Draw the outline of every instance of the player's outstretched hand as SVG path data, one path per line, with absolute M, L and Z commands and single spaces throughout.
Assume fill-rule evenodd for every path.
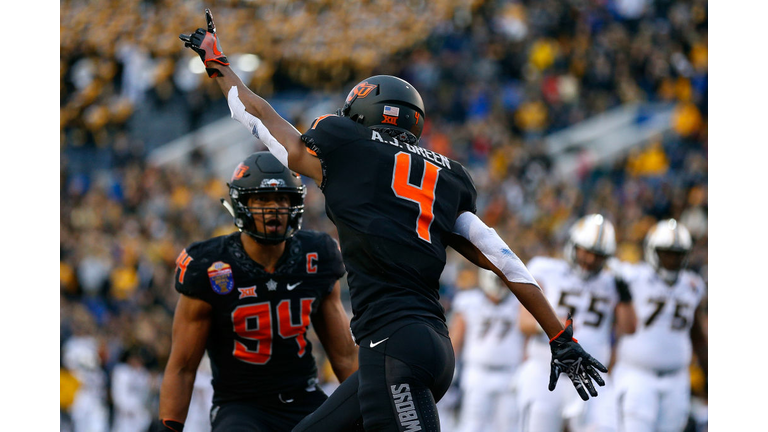
M 229 65 L 227 57 L 223 54 L 211 13 L 209 9 L 205 9 L 207 24 L 207 31 L 202 28 L 198 28 L 193 34 L 182 34 L 178 37 L 184 42 L 184 46 L 197 52 L 206 67 L 206 71 L 209 77 L 215 77 L 221 74 L 215 67 L 211 67 L 210 62 L 218 63 L 225 66 Z
M 605 382 L 597 371 L 607 373 L 607 368 L 585 351 L 573 336 L 573 325 L 570 313 L 565 324 L 565 329 L 549 341 L 552 353 L 551 370 L 549 385 L 549 391 L 554 390 L 561 373 L 565 373 L 570 378 L 581 398 L 586 401 L 591 396 L 595 398 L 598 394 L 592 382 L 593 378 L 598 385 L 604 386 Z

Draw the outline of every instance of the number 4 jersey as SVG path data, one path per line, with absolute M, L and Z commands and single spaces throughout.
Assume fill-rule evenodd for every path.
M 353 308 L 352 331 L 357 341 L 386 324 L 403 317 L 425 317 L 445 321 L 444 311 L 439 302 L 439 278 L 446 263 L 445 236 L 452 232 L 457 216 L 464 211 L 475 212 L 476 191 L 466 170 L 457 162 L 435 152 L 399 141 L 385 133 L 380 133 L 344 117 L 330 115 L 317 118 L 302 137 L 308 149 L 319 157 L 324 171 L 322 190 L 325 196 L 327 214 L 337 227 L 348 278 Z
M 205 301 L 213 307 L 212 322 L 206 348 L 211 361 L 214 393 L 214 403 L 263 396 L 306 387 L 316 379 L 317 371 L 311 345 L 306 335 L 311 318 L 317 313 L 324 297 L 331 292 L 335 283 L 345 272 L 337 243 L 327 234 L 308 231 L 300 231 L 286 242 L 286 248 L 273 273 L 268 272 L 245 253 L 238 232 L 192 244 L 181 253 L 177 260 L 175 287 L 182 294 Z

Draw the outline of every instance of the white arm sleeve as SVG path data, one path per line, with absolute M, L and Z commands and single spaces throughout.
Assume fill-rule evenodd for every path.
M 532 284 L 540 288 L 537 282 L 519 258 L 498 235 L 495 230 L 489 227 L 472 212 L 464 212 L 456 220 L 453 232 L 467 239 L 496 267 L 501 271 L 509 282 Z
M 269 131 L 259 119 L 246 111 L 245 106 L 239 98 L 238 88 L 233 86 L 229 89 L 227 100 L 231 113 L 231 117 L 245 126 L 251 134 L 262 141 L 273 155 L 285 166 L 288 167 L 288 153 L 286 148 L 278 141 L 273 137 Z

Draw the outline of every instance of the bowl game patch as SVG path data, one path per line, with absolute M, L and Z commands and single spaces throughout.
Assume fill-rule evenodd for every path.
M 221 261 L 217 261 L 210 266 L 207 270 L 210 283 L 212 288 L 217 294 L 224 295 L 232 291 L 234 287 L 234 281 L 230 264 Z

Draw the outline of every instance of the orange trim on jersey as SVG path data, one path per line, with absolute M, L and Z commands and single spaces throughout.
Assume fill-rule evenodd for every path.
M 310 148 L 306 148 L 306 151 L 312 155 L 315 156 L 317 156 L 317 153 L 311 149 Z
M 335 116 L 335 114 L 327 114 L 319 117 L 314 121 L 312 127 L 311 125 L 311 129 L 315 129 L 319 122 L 324 119 L 331 116 Z

